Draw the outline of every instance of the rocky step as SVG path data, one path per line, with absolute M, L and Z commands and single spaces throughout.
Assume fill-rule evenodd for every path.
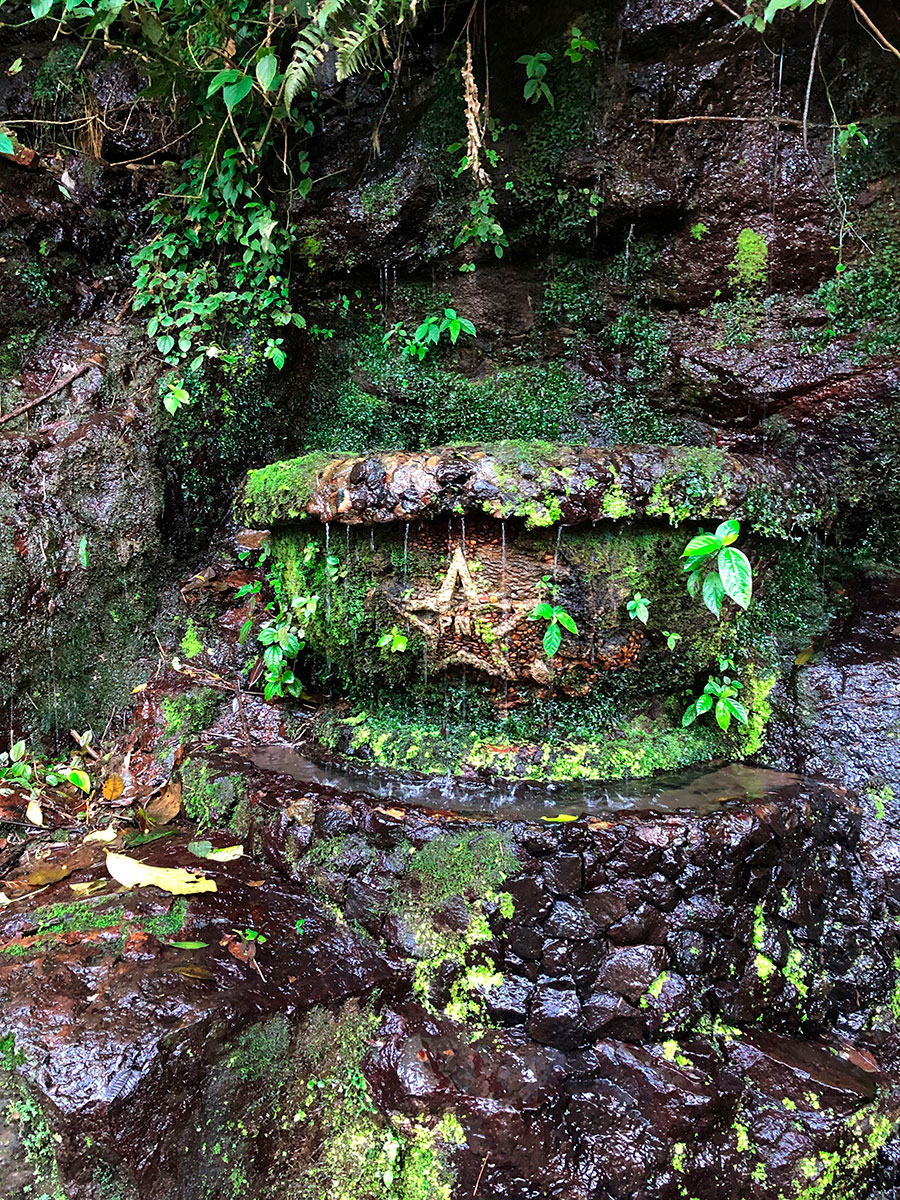
M 415 453 L 389 452 L 350 457 L 314 453 L 249 472 L 243 491 L 242 516 L 253 527 L 264 527 L 311 518 L 327 523 L 374 525 L 473 512 L 501 519 L 522 518 L 530 528 L 555 524 L 578 525 L 603 519 L 662 518 L 674 523 L 736 516 L 768 533 L 814 527 L 830 520 L 825 481 L 806 461 L 799 488 L 797 468 L 783 459 L 726 453 L 714 448 L 656 446 L 578 447 L 539 442 L 503 442 L 494 444 L 440 447 Z
M 137 1200 L 313 1197 L 340 1187 L 353 1200 L 492 1196 L 500 1199 L 653 1200 L 861 1196 L 874 1180 L 889 1181 L 894 1130 L 900 1111 L 895 958 L 900 950 L 900 834 L 830 787 L 800 784 L 758 801 L 727 801 L 711 812 L 627 813 L 555 824 L 490 820 L 393 805 L 249 768 L 245 767 L 244 856 L 229 862 L 195 858 L 183 833 L 127 850 L 151 866 L 189 866 L 215 879 L 217 891 L 173 898 L 153 886 L 122 893 L 109 877 L 102 845 L 75 872 L 5 906 L 0 922 L 0 968 L 7 1131 L 0 1171 L 5 1195 Z M 15 879 L 47 880 L 74 848 L 61 842 L 37 864 L 22 862 Z M 202 836 L 218 848 L 235 842 L 226 829 Z

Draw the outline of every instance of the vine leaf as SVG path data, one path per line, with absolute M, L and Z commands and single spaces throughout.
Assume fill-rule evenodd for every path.
M 559 626 L 555 621 L 548 625 L 543 638 L 543 648 L 548 657 L 553 657 L 559 649 L 561 642 L 561 631 Z
M 721 605 L 726 591 L 718 571 L 712 571 L 704 578 L 702 589 L 703 600 L 706 606 L 715 617 L 719 618 L 721 614 Z

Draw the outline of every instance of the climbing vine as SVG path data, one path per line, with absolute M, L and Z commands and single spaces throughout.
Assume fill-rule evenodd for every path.
M 398 70 L 404 36 L 429 0 L 217 0 L 203 5 L 163 0 L 31 0 L 32 21 L 52 23 L 54 34 L 79 39 L 86 55 L 94 46 L 133 58 L 146 79 L 145 96 L 161 100 L 177 110 L 181 131 L 168 145 L 189 146 L 177 183 L 151 203 L 152 237 L 132 258 L 136 273 L 133 307 L 147 319 L 147 331 L 171 371 L 163 385 L 163 401 L 172 413 L 191 400 L 183 375 L 200 369 L 207 358 L 229 360 L 231 338 L 252 321 L 261 323 L 265 357 L 280 369 L 286 356 L 278 329 L 306 326 L 305 318 L 290 305 L 291 214 L 312 188 L 307 140 L 315 132 L 320 79 L 341 82 L 386 54 Z M 9 131 L 0 130 L 0 151 L 12 149 Z

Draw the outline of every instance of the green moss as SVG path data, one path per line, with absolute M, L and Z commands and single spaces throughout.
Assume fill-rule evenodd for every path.
M 731 273 L 729 283 L 737 289 L 745 293 L 758 292 L 764 288 L 768 272 L 768 247 L 765 237 L 750 228 L 743 228 L 736 239 L 735 256 L 730 265 Z
M 181 767 L 183 809 L 187 816 L 198 823 L 199 828 L 226 825 L 245 797 L 246 785 L 242 775 L 219 775 L 207 762 L 189 759 Z
M 204 647 L 193 621 L 189 618 L 185 634 L 180 642 L 181 649 L 185 656 L 189 660 L 199 656 L 204 651 Z
M 319 473 L 332 461 L 330 455 L 316 451 L 295 459 L 276 463 L 248 473 L 244 495 L 244 509 L 247 520 L 252 524 L 264 527 L 276 520 L 284 520 L 304 515 L 304 509 L 317 483 Z
M 496 830 L 479 830 L 457 834 L 443 834 L 433 839 L 413 855 L 408 866 L 409 874 L 418 882 L 426 909 L 439 908 L 451 895 L 465 895 L 474 889 L 483 894 L 498 889 L 508 875 L 515 871 L 519 864 L 507 836 Z
M 172 697 L 163 698 L 161 708 L 166 721 L 165 737 L 177 736 L 184 737 L 204 731 L 214 722 L 223 701 L 221 693 L 211 688 L 202 688 Z
M 188 914 L 188 901 L 183 897 L 178 897 L 168 912 L 159 916 L 145 919 L 140 922 L 140 927 L 146 932 L 163 941 L 171 939 L 179 934 L 185 926 Z
M 675 459 L 652 490 L 646 513 L 650 516 L 667 517 L 673 525 L 689 519 L 696 520 L 724 517 L 731 485 L 728 456 L 721 450 L 709 448 L 686 448 L 678 452 Z

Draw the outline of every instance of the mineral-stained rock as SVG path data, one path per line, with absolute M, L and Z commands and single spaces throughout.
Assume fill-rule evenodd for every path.
M 323 522 L 372 525 L 475 512 L 503 519 L 522 518 L 533 527 L 556 523 L 575 525 L 604 518 L 668 515 L 673 498 L 681 498 L 684 478 L 699 469 L 707 477 L 705 486 L 692 486 L 681 519 L 707 519 L 724 511 L 742 518 L 746 501 L 761 488 L 772 511 L 786 527 L 823 518 L 822 503 L 827 511 L 827 486 L 808 462 L 804 468 L 804 494 L 792 489 L 793 467 L 771 456 L 755 458 L 708 450 L 662 446 L 572 447 L 541 442 L 527 443 L 506 442 L 492 445 L 440 447 L 418 453 L 372 454 L 362 458 L 328 457 L 317 453 L 250 472 L 245 485 L 243 507 L 248 523 L 268 527 L 313 516 Z

